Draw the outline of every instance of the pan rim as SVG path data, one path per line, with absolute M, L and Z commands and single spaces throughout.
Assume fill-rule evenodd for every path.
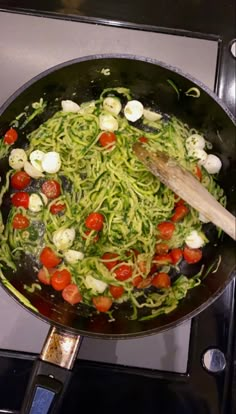
M 211 89 L 191 75 L 187 73 L 185 73 L 180 69 L 156 59 L 129 54 L 111 54 L 104 54 L 90 55 L 69 60 L 53 66 L 39 73 L 21 86 L 12 94 L 10 96 L 0 108 L 0 116 L 19 95 L 39 80 L 52 73 L 58 70 L 71 65 L 91 60 L 116 59 L 124 59 L 140 61 L 155 65 L 171 71 L 189 80 L 208 94 L 223 110 L 236 127 L 236 119 L 224 103 Z M 0 284 L 7 294 L 24 309 L 28 311 L 34 316 L 50 325 L 53 325 L 66 332 L 87 337 L 101 339 L 124 339 L 137 338 L 154 335 L 160 333 L 178 326 L 184 322 L 193 318 L 213 303 L 221 294 L 236 275 L 235 269 L 232 269 L 223 285 L 206 301 L 192 311 L 178 319 L 178 320 L 164 325 L 164 326 L 155 328 L 140 332 L 120 334 L 110 334 L 84 331 L 69 327 L 54 321 L 47 317 L 42 315 L 23 304 L 17 296 L 12 293 L 9 288 L 6 287 L 0 277 Z

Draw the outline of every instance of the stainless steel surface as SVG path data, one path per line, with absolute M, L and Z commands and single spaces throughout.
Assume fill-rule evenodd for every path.
M 213 349 L 208 349 L 204 354 L 202 360 L 203 365 L 206 370 L 212 373 L 217 373 L 221 372 L 225 369 L 226 365 L 226 361 L 224 353 L 219 349 L 215 348 L 211 348 Z
M 189 73 L 213 89 L 217 55 L 217 43 L 212 41 L 118 28 L 106 27 L 95 25 L 13 14 L 0 12 L 0 54 L 1 58 L 0 75 L 0 105 L 21 85 L 42 71 L 58 63 L 81 56 L 103 53 L 127 53 L 155 58 L 182 69 L 185 73 Z M 188 355 L 188 348 L 190 333 L 190 321 L 175 329 L 164 333 L 141 339 L 118 341 L 92 340 L 85 338 L 80 350 L 79 358 L 115 363 L 125 365 L 180 372 L 186 372 Z M 0 348 L 39 353 L 49 328 L 47 324 L 35 318 L 22 308 L 0 288 Z
M 66 333 L 61 331 L 55 327 L 51 327 L 47 337 L 40 355 L 40 359 L 42 360 L 67 369 L 72 369 L 80 347 L 82 342 L 82 337 Z

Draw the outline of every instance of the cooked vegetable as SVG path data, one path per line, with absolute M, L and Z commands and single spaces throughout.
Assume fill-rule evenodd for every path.
M 6 132 L 4 136 L 4 139 L 3 140 L 5 144 L 10 145 L 14 144 L 18 138 L 18 134 L 16 130 L 13 128 L 11 128 L 7 131 Z
M 21 190 L 25 189 L 30 183 L 31 179 L 29 175 L 24 171 L 17 171 L 11 178 L 11 185 L 14 189 Z

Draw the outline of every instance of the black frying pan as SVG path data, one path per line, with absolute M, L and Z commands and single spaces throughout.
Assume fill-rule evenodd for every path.
M 188 76 L 184 76 L 180 71 L 150 59 L 118 55 L 103 55 L 83 58 L 64 63 L 44 72 L 20 88 L 1 108 L 0 132 L 2 136 L 8 128 L 10 123 L 24 108 L 42 97 L 49 103 L 46 111 L 25 128 L 17 144 L 24 144 L 24 136 L 52 115 L 59 108 L 61 99 L 73 99 L 73 92 L 77 92 L 80 102 L 96 99 L 104 88 L 122 86 L 130 88 L 134 97 L 145 104 L 156 104 L 162 112 L 174 115 L 191 126 L 203 132 L 207 139 L 213 143 L 215 153 L 219 155 L 223 163 L 219 180 L 227 195 L 228 203 L 226 208 L 235 214 L 235 160 L 236 156 L 235 145 L 235 124 L 231 114 L 218 98 L 203 85 Z M 79 335 L 93 337 L 122 339 L 153 334 L 173 327 L 187 319 L 191 318 L 213 302 L 221 293 L 234 275 L 235 257 L 235 244 L 229 237 L 223 234 L 220 240 L 216 242 L 216 230 L 213 225 L 207 223 L 205 230 L 211 242 L 204 248 L 203 261 L 207 269 L 221 255 L 222 259 L 217 272 L 208 274 L 200 286 L 190 291 L 187 296 L 173 312 L 145 322 L 133 321 L 127 318 L 130 311 L 129 306 L 123 304 L 115 313 L 115 322 L 108 322 L 107 315 L 94 313 L 92 318 L 87 316 L 83 306 L 73 307 L 67 304 L 57 295 L 52 299 L 46 286 L 41 290 L 30 293 L 25 291 L 22 285 L 32 283 L 35 279 L 32 262 L 26 256 L 22 258 L 21 265 L 15 274 L 8 269 L 3 270 L 4 275 L 19 292 L 23 293 L 38 312 L 29 309 L 31 313 L 52 325 L 39 359 L 35 365 L 21 413 L 37 413 L 58 412 L 58 404 L 63 388 L 68 382 L 71 370 L 81 342 Z M 1 185 L 9 168 L 7 161 L 1 161 L 0 169 Z M 200 98 L 188 96 L 185 92 L 195 85 L 200 89 Z M 8 204 L 5 200 L 1 208 L 5 220 L 8 213 Z M 3 288 L 18 301 L 21 302 L 7 285 L 3 283 Z M 183 269 L 186 274 L 194 273 L 199 269 L 193 267 Z M 102 72 L 103 68 L 110 68 L 110 76 L 105 76 Z M 179 95 L 167 80 L 171 81 L 178 87 Z M 30 411 L 32 404 L 34 408 Z

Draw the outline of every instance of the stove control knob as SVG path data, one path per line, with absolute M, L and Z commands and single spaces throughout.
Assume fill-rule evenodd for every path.
M 210 348 L 203 354 L 202 361 L 203 366 L 208 372 L 213 373 L 217 373 L 221 372 L 225 369 L 226 365 L 226 361 L 224 353 L 219 349 L 217 348 Z

